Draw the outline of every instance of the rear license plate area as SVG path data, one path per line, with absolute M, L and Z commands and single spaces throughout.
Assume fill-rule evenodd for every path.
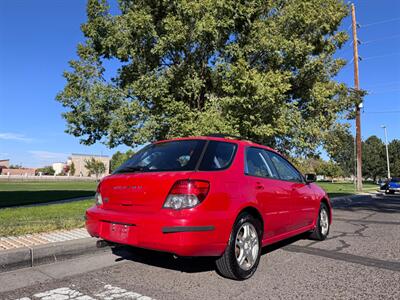
M 106 237 L 111 241 L 125 243 L 135 243 L 136 241 L 136 233 L 135 226 L 133 225 L 128 224 L 110 223 L 104 223 L 103 226 L 103 230 L 104 236 L 108 236 Z

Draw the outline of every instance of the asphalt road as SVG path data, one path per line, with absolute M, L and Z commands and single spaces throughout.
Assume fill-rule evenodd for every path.
M 344 199 L 334 201 L 334 221 L 329 238 L 323 242 L 311 241 L 302 236 L 265 248 L 258 270 L 250 280 L 240 282 L 224 279 L 215 272 L 212 260 L 207 258 L 197 259 L 174 259 L 169 255 L 148 251 L 121 248 L 54 264 L 0 274 L 0 299 L 44 299 L 48 300 L 71 299 L 89 300 L 94 299 L 197 299 L 357 299 L 400 299 L 400 195 L 376 195 L 372 196 L 362 196 L 352 200 Z

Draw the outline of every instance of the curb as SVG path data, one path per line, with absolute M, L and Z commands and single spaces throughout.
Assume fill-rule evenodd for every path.
M 47 264 L 72 258 L 90 253 L 101 252 L 105 252 L 109 251 L 109 248 L 97 248 L 96 245 L 97 238 L 84 238 L 62 242 L 53 243 L 42 245 L 34 246 L 30 248 L 26 247 L 1 251 L 0 254 L 0 273 L 28 267 L 32 267 L 44 264 Z

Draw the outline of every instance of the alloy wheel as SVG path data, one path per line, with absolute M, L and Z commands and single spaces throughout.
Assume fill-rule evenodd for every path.
M 327 235 L 329 228 L 329 219 L 328 214 L 326 210 L 327 209 L 321 209 L 320 214 L 320 222 L 321 232 L 323 236 Z
M 257 260 L 260 249 L 259 244 L 259 238 L 256 230 L 254 226 L 246 221 L 240 228 L 237 233 L 235 241 L 235 253 L 236 259 L 240 268 L 246 271 L 251 269 Z

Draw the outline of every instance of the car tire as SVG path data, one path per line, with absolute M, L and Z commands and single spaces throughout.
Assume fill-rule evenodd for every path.
M 329 210 L 326 204 L 325 203 L 321 203 L 316 223 L 316 225 L 315 229 L 311 232 L 310 237 L 311 239 L 316 240 L 322 241 L 326 239 L 329 233 L 330 227 L 329 214 Z
M 220 274 L 224 277 L 236 280 L 244 280 L 250 278 L 255 272 L 258 266 L 261 254 L 262 227 L 261 222 L 250 214 L 246 213 L 242 213 L 238 217 L 233 227 L 226 250 L 222 256 L 216 260 L 216 267 Z

